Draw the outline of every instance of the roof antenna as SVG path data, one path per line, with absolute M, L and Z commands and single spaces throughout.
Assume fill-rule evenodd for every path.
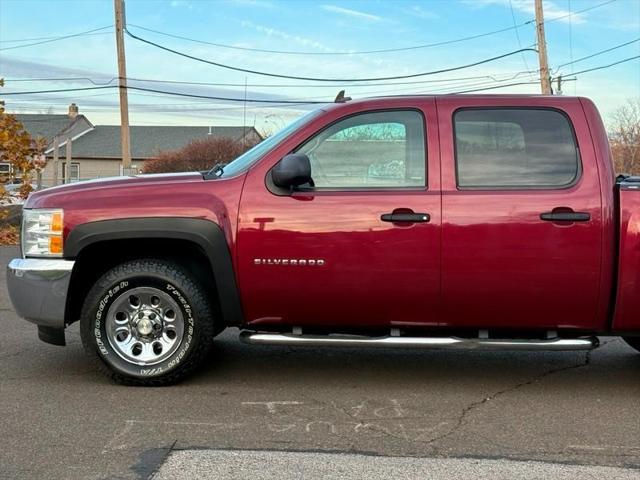
M 342 91 L 339 91 L 334 101 L 334 103 L 344 103 L 351 100 L 353 99 L 350 97 L 345 97 L 345 90 L 340 90 Z

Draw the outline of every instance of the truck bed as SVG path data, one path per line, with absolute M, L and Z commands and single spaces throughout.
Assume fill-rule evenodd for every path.
M 617 284 L 618 284 L 613 323 L 613 329 L 616 333 L 637 332 L 640 328 L 640 293 L 639 289 L 640 283 L 640 177 L 626 177 L 617 183 L 618 208 L 620 213 L 619 238 L 618 244 L 619 252 L 617 270 Z

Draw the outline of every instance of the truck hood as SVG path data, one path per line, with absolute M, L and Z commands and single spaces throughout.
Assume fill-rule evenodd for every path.
M 185 183 L 192 182 L 204 182 L 202 173 L 196 172 L 187 172 L 185 173 L 151 174 L 111 177 L 77 182 L 48 188 L 31 194 L 25 204 L 24 208 L 34 208 L 53 207 L 53 202 L 63 200 L 69 196 L 79 194 L 83 195 L 107 189 L 119 189 L 126 190 L 133 187 L 141 187 L 147 185 L 172 183 L 177 182 Z

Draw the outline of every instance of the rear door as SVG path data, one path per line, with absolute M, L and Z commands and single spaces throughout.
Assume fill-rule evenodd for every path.
M 502 107 L 495 98 L 467 100 L 460 96 L 437 100 L 441 133 L 443 188 L 442 285 L 443 293 L 443 324 L 450 326 L 487 328 L 596 328 L 602 245 L 601 197 L 595 157 L 584 114 L 578 102 L 558 100 L 549 108 L 549 100 L 509 98 L 509 107 Z

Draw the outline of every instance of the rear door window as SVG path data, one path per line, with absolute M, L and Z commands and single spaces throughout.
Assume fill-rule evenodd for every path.
M 578 179 L 580 172 L 579 154 L 573 129 L 567 117 L 558 111 L 549 109 L 515 109 L 511 108 L 479 109 L 459 109 L 454 115 L 454 127 L 456 155 L 457 185 L 461 188 L 497 189 L 538 188 L 562 188 L 570 186 Z

